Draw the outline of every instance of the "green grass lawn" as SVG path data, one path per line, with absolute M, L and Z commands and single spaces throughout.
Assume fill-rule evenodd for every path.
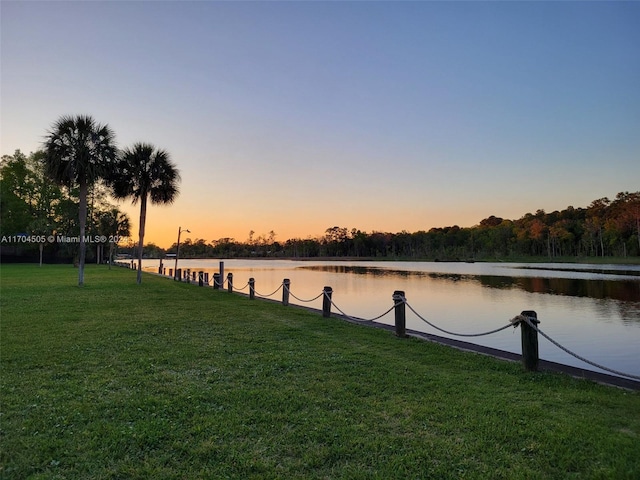
M 300 309 L 146 275 L 138 287 L 133 270 L 88 266 L 83 289 L 77 286 L 77 270 L 69 266 L 1 265 L 0 396 L 0 479 L 338 479 L 479 478 L 530 479 L 587 478 L 636 479 L 640 477 L 640 394 L 553 374 L 524 372 L 520 365 L 413 339 L 399 339 L 387 331 L 349 324 Z

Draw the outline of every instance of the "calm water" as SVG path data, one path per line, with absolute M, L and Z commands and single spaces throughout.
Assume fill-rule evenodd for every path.
M 332 286 L 334 304 L 347 315 L 369 320 L 382 314 L 393 305 L 392 295 L 395 290 L 404 290 L 408 304 L 428 321 L 445 330 L 467 334 L 489 331 L 504 325 L 523 310 L 533 310 L 537 312 L 541 330 L 571 351 L 601 365 L 633 375 L 640 375 L 640 266 L 553 264 L 451 263 L 415 262 L 358 262 L 259 260 L 224 260 L 225 274 L 233 272 L 234 286 L 239 289 L 246 286 L 249 278 L 254 277 L 256 293 L 266 296 L 276 291 L 286 277 L 291 280 L 291 294 L 303 300 L 311 299 L 321 293 L 324 286 Z M 471 342 L 517 353 L 521 353 L 519 329 L 510 328 L 489 336 L 466 338 L 451 336 L 435 330 L 407 308 L 407 328 Z M 572 357 L 541 337 L 539 341 L 540 358 L 588 369 L 600 370 Z M 218 272 L 220 260 L 180 260 L 179 267 L 195 271 Z M 291 297 L 289 302 L 322 309 L 322 298 L 307 304 Z M 144 260 L 145 269 L 157 271 L 159 260 Z M 377 321 L 392 325 L 394 321 L 392 312 Z M 173 267 L 173 261 L 165 260 L 165 268 Z M 283 296 L 279 290 L 272 298 L 278 300 Z

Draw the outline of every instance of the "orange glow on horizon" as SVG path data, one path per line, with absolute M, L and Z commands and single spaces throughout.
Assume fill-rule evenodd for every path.
M 220 215 L 220 219 L 207 216 L 217 214 L 221 209 L 201 210 L 197 212 L 188 211 L 175 205 L 171 206 L 161 206 L 149 205 L 147 211 L 146 229 L 144 240 L 145 245 L 151 243 L 168 250 L 177 240 L 179 226 L 183 229 L 180 238 L 182 242 L 188 239 L 195 241 L 202 238 L 207 244 L 223 238 L 230 238 L 240 242 L 246 242 L 252 230 L 254 239 L 262 236 L 267 238 L 272 230 L 276 233 L 275 240 L 282 243 L 290 239 L 299 239 L 316 238 L 323 236 L 326 230 L 334 226 L 346 227 L 350 230 L 354 228 L 369 233 L 376 231 L 381 232 L 398 233 L 404 230 L 412 233 L 422 230 L 427 231 L 431 228 L 455 225 L 462 227 L 468 227 L 478 224 L 484 216 L 473 215 L 473 220 L 463 221 L 451 221 L 454 216 L 450 210 L 444 210 L 438 215 L 430 215 L 428 222 L 423 220 L 420 215 L 408 213 L 401 217 L 385 219 L 375 213 L 368 216 L 357 215 L 357 219 L 337 215 L 332 219 L 331 215 L 318 219 L 310 214 L 299 212 L 289 220 L 276 216 L 255 219 L 241 218 L 236 220 L 231 216 Z M 138 242 L 139 206 L 120 204 L 119 208 L 129 216 L 131 227 L 130 241 Z M 186 228 L 191 233 L 185 233 Z M 201 218 L 202 214 L 208 218 Z

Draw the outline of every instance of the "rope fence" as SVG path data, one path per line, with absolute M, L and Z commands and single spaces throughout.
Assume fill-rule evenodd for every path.
M 539 328 L 529 317 L 524 316 L 520 316 L 529 326 L 551 343 L 565 352 L 579 360 L 590 365 L 620 376 L 626 377 L 638 380 L 640 380 L 640 376 L 633 375 L 609 368 L 587 359 L 573 352 L 553 339 L 542 331 Z
M 255 289 L 255 281 L 252 277 L 242 288 L 238 288 L 233 285 L 233 273 L 228 273 L 227 278 L 221 280 L 219 274 L 214 273 L 210 280 L 207 272 L 194 272 L 169 269 L 168 276 L 180 281 L 185 280 L 189 283 L 197 281 L 200 286 L 211 286 L 215 289 L 222 289 L 226 283 L 228 292 L 237 291 L 242 291 L 249 287 L 249 295 L 252 299 L 256 297 L 266 299 L 283 290 L 282 301 L 283 305 L 288 305 L 289 295 L 301 303 L 310 303 L 322 298 L 323 302 L 322 311 L 324 317 L 331 317 L 331 307 L 335 308 L 345 319 L 358 323 L 372 323 L 395 311 L 395 319 L 396 335 L 402 337 L 406 336 L 406 320 L 405 307 L 409 309 L 417 318 L 439 332 L 458 337 L 476 337 L 485 336 L 497 333 L 511 327 L 516 328 L 520 325 L 522 333 L 522 357 L 525 368 L 533 371 L 537 370 L 538 362 L 538 347 L 537 334 L 539 334 L 552 344 L 566 353 L 587 364 L 607 372 L 623 377 L 640 381 L 640 376 L 627 373 L 606 367 L 577 354 L 553 339 L 538 327 L 539 321 L 535 312 L 527 311 L 515 316 L 505 325 L 489 331 L 477 333 L 462 333 L 449 331 L 438 326 L 428 320 L 408 303 L 403 291 L 395 291 L 392 297 L 394 304 L 383 313 L 370 319 L 363 319 L 351 316 L 344 312 L 333 300 L 331 287 L 325 287 L 321 293 L 310 299 L 302 299 L 291 292 L 290 281 L 286 279 L 272 292 L 266 295 L 258 293 Z M 166 275 L 166 270 L 161 267 L 158 273 L 162 275 Z M 125 263 L 123 267 L 134 268 Z
M 361 319 L 349 316 L 342 310 L 337 306 L 333 300 L 330 299 L 331 305 L 335 307 L 337 311 L 339 311 L 341 315 L 350 320 L 354 322 L 365 323 L 369 323 L 374 322 L 382 318 L 394 310 L 395 306 L 393 306 L 383 313 L 373 318 L 369 319 Z M 324 291 L 321 295 L 326 295 Z
M 324 295 L 324 292 L 321 292 L 320 294 L 313 298 L 308 300 L 304 300 L 298 297 L 291 292 L 290 291 L 291 296 L 295 299 L 303 303 L 310 303 L 318 299 Z
M 261 298 L 268 298 L 274 295 L 283 288 L 283 284 L 279 284 L 281 285 L 273 292 L 269 294 L 265 295 L 260 294 L 256 291 L 254 290 L 256 296 L 260 297 Z
M 430 322 L 418 313 L 403 297 L 402 300 L 411 311 L 421 320 L 433 328 L 439 331 L 450 335 L 462 337 L 477 337 L 484 336 L 496 333 L 506 329 L 510 327 L 514 327 L 514 324 L 511 322 L 503 326 L 496 329 L 485 332 L 479 333 L 471 333 L 467 334 L 448 331 L 437 326 Z

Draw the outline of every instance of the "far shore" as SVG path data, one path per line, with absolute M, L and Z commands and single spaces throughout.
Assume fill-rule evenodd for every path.
M 519 257 L 497 258 L 465 259 L 457 259 L 393 257 L 357 257 L 351 256 L 333 257 L 292 257 L 260 256 L 226 257 L 181 257 L 180 260 L 253 260 L 257 261 L 262 260 L 266 261 L 275 260 L 306 261 L 329 261 L 352 262 L 356 261 L 369 262 L 373 261 L 380 262 L 422 262 L 445 263 L 530 263 L 534 264 L 541 263 L 568 264 L 566 263 L 581 264 L 612 265 L 640 265 L 640 257 L 556 257 L 552 258 L 544 257 Z M 160 260 L 160 257 L 144 257 L 144 260 Z M 165 257 L 164 260 L 172 260 L 176 257 Z

